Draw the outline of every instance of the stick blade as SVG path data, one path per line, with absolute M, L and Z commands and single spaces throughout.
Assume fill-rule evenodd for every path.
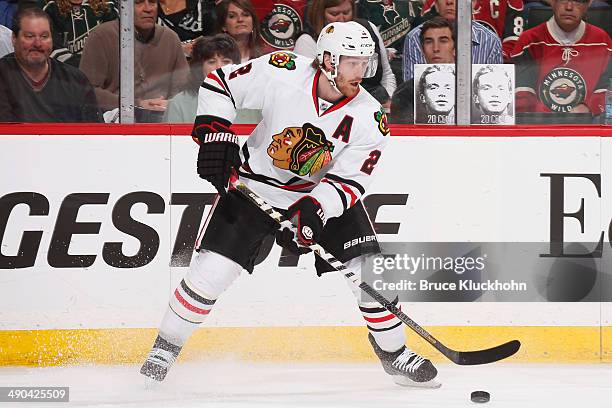
M 513 340 L 503 344 L 489 349 L 473 351 L 456 351 L 446 356 L 458 365 L 478 365 L 492 363 L 509 357 L 515 354 L 520 349 L 521 343 L 517 340 Z

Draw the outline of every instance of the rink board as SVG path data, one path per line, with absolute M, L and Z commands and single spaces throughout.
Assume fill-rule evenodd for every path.
M 178 361 L 217 360 L 241 360 L 259 362 L 376 362 L 367 339 L 367 330 L 362 327 L 339 326 L 335 327 L 222 327 L 198 329 L 188 341 Z M 157 329 L 82 329 L 78 330 L 64 330 L 6 331 L 0 332 L 0 365 L 52 366 L 57 365 L 94 363 L 98 364 L 139 363 L 148 352 L 157 333 Z M 612 362 L 612 345 L 608 343 L 612 335 L 611 327 L 570 327 L 534 326 L 530 327 L 494 326 L 436 326 L 428 328 L 432 334 L 448 345 L 460 350 L 473 350 L 491 347 L 512 339 L 520 339 L 522 347 L 516 355 L 504 361 L 510 363 L 526 362 L 533 363 L 583 363 Z M 413 332 L 407 329 L 408 343 L 412 349 L 433 361 L 449 363 L 445 358 Z M 600 350 L 602 336 L 609 340 Z
M 100 134 L 87 134 L 85 128 L 52 135 L 18 134 L 0 136 L 2 182 L 0 186 L 0 220 L 5 228 L 0 249 L 0 269 L 0 364 L 53 364 L 78 361 L 131 362 L 141 359 L 153 339 L 157 327 L 172 291 L 186 271 L 191 253 L 188 242 L 209 210 L 214 191 L 195 174 L 196 149 L 191 139 L 172 127 L 109 128 Z M 583 226 L 569 216 L 564 221 L 566 241 L 596 243 L 603 233 L 604 252 L 610 253 L 610 224 L 612 220 L 612 142 L 606 129 L 596 127 L 573 129 L 490 131 L 461 129 L 415 133 L 414 128 L 396 128 L 367 196 L 379 205 L 374 223 L 383 230 L 378 239 L 388 242 L 549 242 L 550 238 L 551 177 L 543 174 L 596 176 L 599 186 L 583 176 L 569 177 L 565 183 L 564 209 L 569 214 L 583 206 Z M 337 276 L 314 277 L 311 257 L 302 257 L 297 266 L 279 266 L 280 250 L 275 245 L 253 275 L 242 276 L 220 300 L 205 325 L 191 340 L 183 358 L 213 355 L 250 359 L 363 361 L 371 358 L 361 318 L 343 280 Z M 519 337 L 525 345 L 514 361 L 561 362 L 612 361 L 612 302 L 587 302 L 424 302 L 404 304 L 403 310 L 449 345 L 463 349 L 485 347 Z M 436 359 L 429 346 L 416 340 L 414 348 Z M 601 267 L 610 271 L 604 256 Z

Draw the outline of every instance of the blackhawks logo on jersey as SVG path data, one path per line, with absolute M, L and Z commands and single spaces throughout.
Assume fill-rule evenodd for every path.
M 295 44 L 295 37 L 302 32 L 302 22 L 300 16 L 296 10 L 285 4 L 275 4 L 272 10 L 261 23 L 262 33 L 262 37 L 264 41 L 273 47 L 284 49 L 292 49 Z
M 273 159 L 273 165 L 278 168 L 288 170 L 300 176 L 308 175 L 312 176 L 329 163 L 332 159 L 332 153 L 334 149 L 334 145 L 326 139 L 324 132 L 320 129 L 309 123 L 305 123 L 302 127 L 288 127 L 272 137 L 272 141 L 268 147 L 267 152 L 269 156 Z
M 381 107 L 380 110 L 374 113 L 374 119 L 378 124 L 378 129 L 382 134 L 384 136 L 388 135 L 390 131 L 387 120 L 386 114 Z
M 275 52 L 270 55 L 269 63 L 274 66 L 278 68 L 285 68 L 289 70 L 294 70 L 296 67 L 295 61 L 296 55 L 291 53 L 285 52 Z
M 583 77 L 576 71 L 569 68 L 560 67 L 552 70 L 543 78 L 540 90 L 540 99 L 552 112 L 569 112 L 577 105 L 584 102 L 586 91 L 586 83 Z

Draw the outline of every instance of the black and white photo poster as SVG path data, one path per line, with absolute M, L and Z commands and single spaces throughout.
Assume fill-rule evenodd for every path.
M 415 64 L 414 68 L 415 72 L 414 106 L 415 112 L 414 111 L 415 124 L 437 124 L 446 125 L 455 123 L 455 68 L 454 64 Z
M 471 124 L 492 124 L 513 125 L 515 122 L 514 91 L 514 65 L 508 64 L 472 64 L 472 107 Z

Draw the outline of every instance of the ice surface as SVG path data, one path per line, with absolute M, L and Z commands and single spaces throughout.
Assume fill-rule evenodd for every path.
M 580 407 L 591 408 L 612 406 L 612 365 L 572 365 L 496 364 L 484 366 L 463 367 L 447 364 L 438 364 L 442 388 L 434 390 L 403 388 L 394 384 L 377 364 L 274 364 L 200 361 L 187 363 L 178 363 L 170 372 L 165 382 L 153 390 L 145 390 L 143 378 L 138 372 L 139 365 L 105 366 L 74 366 L 41 368 L 9 367 L 0 368 L 0 386 L 70 386 L 70 403 L 3 404 L 3 406 L 70 407 L 202 407 L 210 408 L 265 407 L 331 407 L 404 408 L 472 407 L 476 405 L 469 400 L 471 390 L 485 390 L 491 393 L 491 401 L 482 407 L 501 408 L 537 407 L 541 408 Z

